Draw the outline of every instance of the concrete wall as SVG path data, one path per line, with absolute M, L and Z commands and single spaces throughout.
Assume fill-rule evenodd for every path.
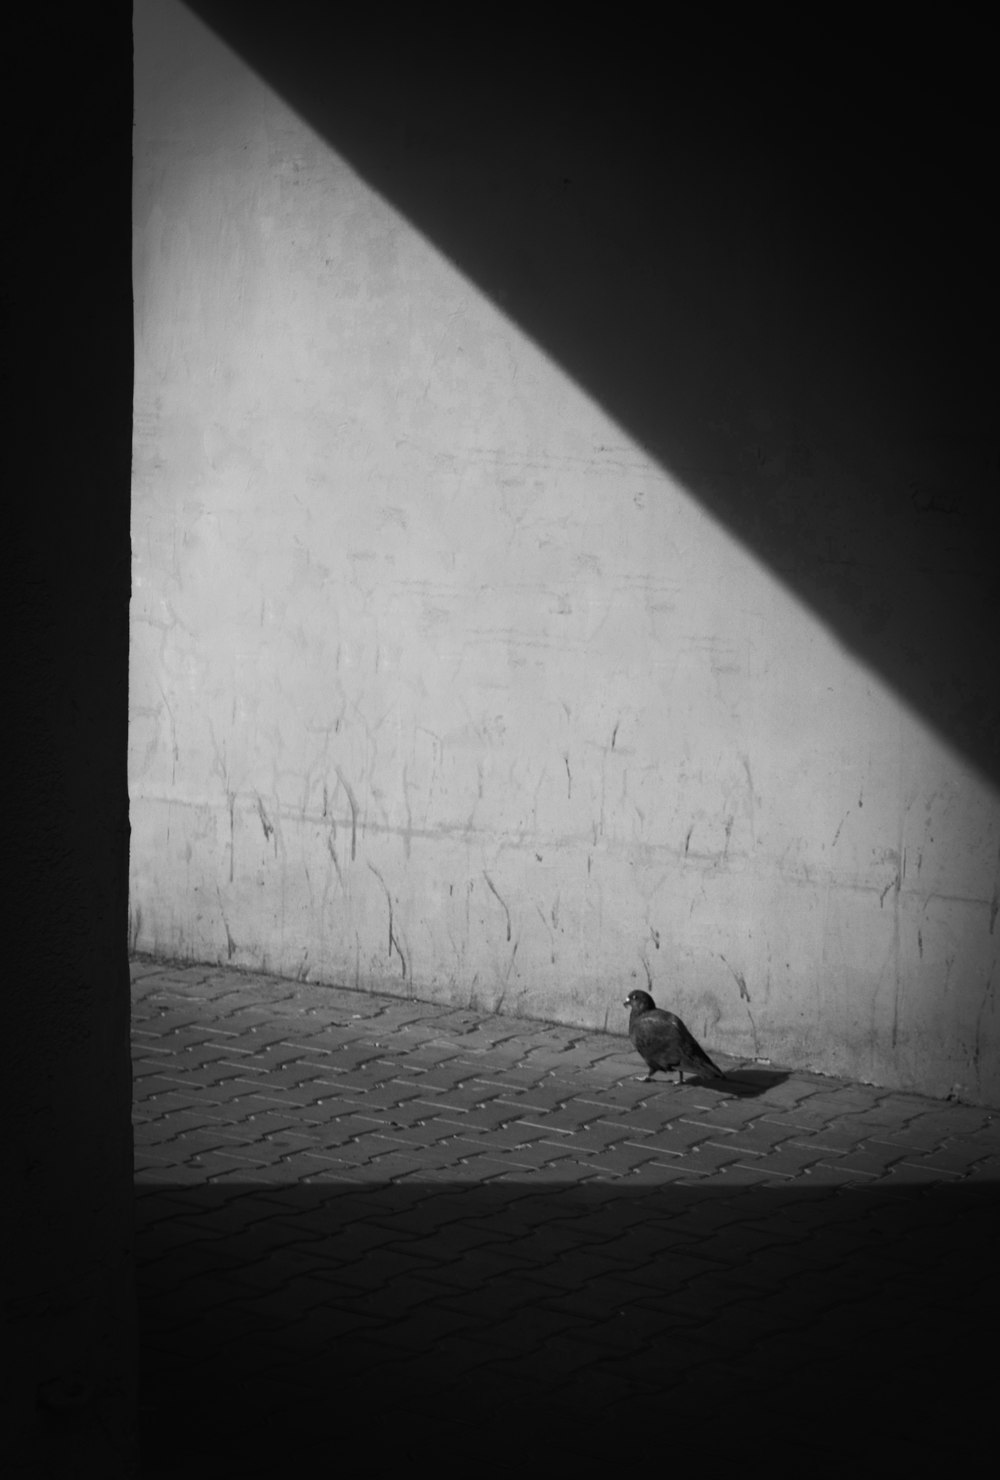
M 518 223 L 511 300 L 406 215 L 350 143 L 361 112 L 391 116 L 394 73 L 360 50 L 342 82 L 351 97 L 342 138 L 283 96 L 180 4 L 144 0 L 136 6 L 135 265 L 136 359 L 133 537 L 131 942 L 134 948 L 624 1031 L 624 992 L 648 983 L 713 1049 L 943 1094 L 998 1099 L 995 917 L 1000 808 L 982 750 L 924 708 L 856 633 L 895 625 L 897 653 L 922 640 L 901 609 L 916 569 L 875 595 L 863 582 L 883 536 L 868 524 L 869 555 L 843 559 L 824 534 L 802 569 L 823 567 L 833 606 L 796 584 L 796 562 L 751 547 L 746 503 L 766 484 L 773 525 L 821 517 L 844 540 L 877 483 L 933 485 L 923 434 L 888 404 L 884 436 L 864 395 L 846 438 L 825 394 L 801 395 L 801 321 L 753 281 L 713 319 L 683 319 L 685 292 L 708 304 L 717 260 L 691 201 L 696 149 L 672 199 L 670 170 L 655 189 L 701 278 L 663 282 L 656 242 L 621 240 L 620 182 L 563 118 L 532 119 L 513 171 L 491 110 L 465 111 L 448 134 L 405 117 L 411 161 L 433 157 L 468 209 Z M 649 384 L 598 398 L 602 375 L 547 336 L 531 221 L 576 209 L 569 274 L 616 252 L 618 288 L 639 271 L 648 313 L 685 331 L 685 361 L 657 383 L 663 420 L 696 430 L 689 458 L 664 456 L 628 411 L 650 397 Z M 785 380 L 740 378 L 739 355 L 769 325 L 769 365 L 792 362 Z M 581 341 L 608 310 L 596 272 L 577 297 Z M 707 485 L 743 504 L 731 521 Z M 740 284 L 740 247 L 733 246 L 726 282 Z M 974 669 L 950 714 L 976 694 Z M 968 564 L 950 575 L 959 588 L 975 583 Z

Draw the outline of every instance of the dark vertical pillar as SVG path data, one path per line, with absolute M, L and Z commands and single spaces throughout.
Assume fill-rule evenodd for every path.
M 131 6 L 116 0 L 106 6 L 37 8 L 7 25 L 8 115 L 4 132 L 6 219 L 3 245 L 5 450 L 6 744 L 5 850 L 9 874 L 3 1025 L 5 1188 L 18 1233 L 13 1256 L 4 1260 L 5 1318 L 17 1365 L 4 1386 L 4 1449 L 18 1473 L 132 1475 L 135 1344 L 131 1259 L 131 1164 L 128 965 L 126 950 L 128 831 L 126 759 L 132 344 L 130 245 L 131 109 Z

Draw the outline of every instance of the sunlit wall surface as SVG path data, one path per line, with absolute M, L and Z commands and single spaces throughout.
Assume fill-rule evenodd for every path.
M 507 306 L 488 294 L 198 18 L 171 0 L 136 4 L 135 263 L 136 348 L 131 705 L 131 941 L 137 949 L 624 1031 L 626 990 L 648 984 L 713 1050 L 975 1099 L 996 1098 L 997 796 L 982 772 L 690 492 L 697 483 L 655 456 Z M 843 467 L 820 485 L 808 427 L 790 441 L 766 399 L 742 409 L 760 457 L 780 458 L 787 499 L 837 498 L 837 480 L 864 479 L 871 469 Z M 719 368 L 708 330 L 703 359 L 687 366 L 693 381 Z M 575 160 L 574 188 L 587 190 L 586 161 Z

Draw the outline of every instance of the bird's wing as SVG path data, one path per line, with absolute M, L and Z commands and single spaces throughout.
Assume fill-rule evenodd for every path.
M 641 1054 L 667 1058 L 675 1062 L 681 1046 L 677 1029 L 682 1026 L 674 1014 L 656 1008 L 643 1014 L 635 1022 L 632 1035 L 634 1044 Z
M 716 1075 L 722 1076 L 722 1072 L 697 1041 L 683 1022 L 677 1019 L 679 1047 L 684 1058 L 691 1066 L 696 1067 L 706 1068 Z

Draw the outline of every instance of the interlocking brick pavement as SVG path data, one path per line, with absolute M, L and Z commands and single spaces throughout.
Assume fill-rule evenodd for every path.
M 975 1455 L 989 1443 L 991 1374 L 978 1333 L 996 1309 L 995 1232 L 1000 1200 L 1000 1118 L 990 1112 L 778 1069 L 730 1064 L 727 1081 L 646 1084 L 626 1038 L 210 967 L 134 962 L 136 1201 L 144 1472 L 151 1477 L 272 1474 L 307 1462 L 328 1473 L 369 1453 L 386 1464 L 418 1448 L 431 1464 L 498 1472 L 520 1466 L 699 1460 L 886 1462 Z

